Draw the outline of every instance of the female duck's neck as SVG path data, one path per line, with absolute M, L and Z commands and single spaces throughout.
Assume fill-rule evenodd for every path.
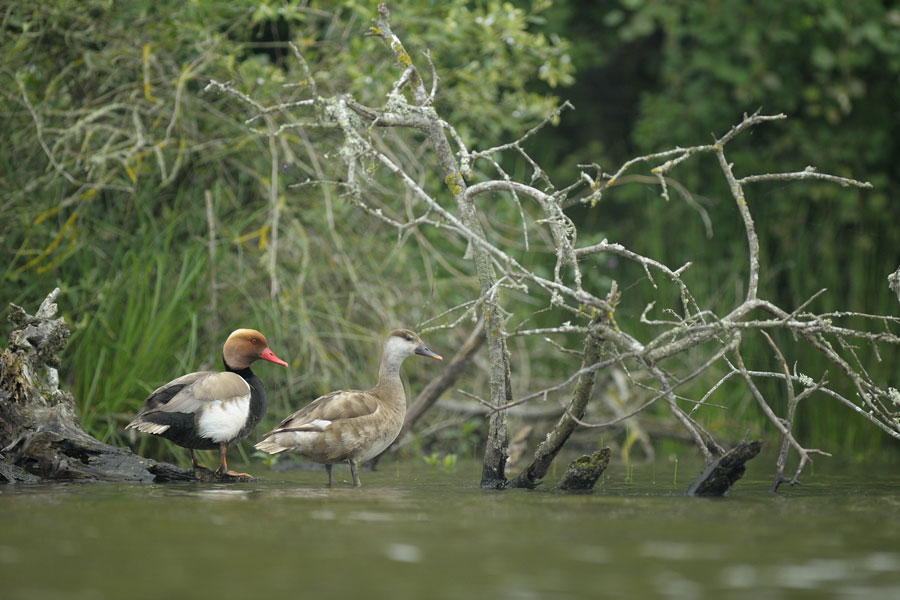
M 402 382 L 400 376 L 400 367 L 403 361 L 393 361 L 386 358 L 382 362 L 380 367 L 378 381 L 375 387 L 381 389 L 385 389 L 389 388 L 396 389 L 399 387 L 402 391 Z

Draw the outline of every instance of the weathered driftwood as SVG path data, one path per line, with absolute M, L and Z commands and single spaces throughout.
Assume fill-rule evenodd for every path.
M 585 455 L 573 460 L 559 484 L 559 488 L 563 490 L 591 490 L 607 467 L 610 461 L 611 451 L 609 447 L 605 447 L 589 455 Z
M 113 447 L 94 439 L 82 429 L 75 413 L 73 396 L 58 386 L 58 355 L 67 342 L 69 331 L 64 319 L 56 317 L 57 307 L 54 302 L 59 292 L 56 288 L 42 303 L 35 315 L 29 315 L 20 307 L 12 304 L 9 319 L 14 328 L 7 347 L 0 352 L 0 483 L 31 482 L 58 480 L 152 482 L 197 480 L 191 471 L 138 456 L 126 448 Z
M 745 463 L 756 456 L 761 448 L 761 442 L 757 441 L 741 442 L 741 443 L 708 466 L 704 470 L 690 485 L 684 493 L 688 496 L 723 496 L 731 486 L 741 478 L 745 471 Z

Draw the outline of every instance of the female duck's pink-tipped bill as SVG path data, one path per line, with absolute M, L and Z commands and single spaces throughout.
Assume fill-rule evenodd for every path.
M 278 358 L 268 347 L 264 349 L 259 358 L 265 360 L 284 366 L 288 366 L 288 363 L 279 358 Z
M 418 345 L 414 352 L 416 354 L 428 357 L 439 360 L 443 360 L 441 356 L 432 351 L 423 343 Z

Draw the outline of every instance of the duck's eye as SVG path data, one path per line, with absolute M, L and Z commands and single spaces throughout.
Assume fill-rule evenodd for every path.
M 257 338 L 251 338 L 250 342 L 255 345 L 255 344 L 259 343 L 258 342 Z

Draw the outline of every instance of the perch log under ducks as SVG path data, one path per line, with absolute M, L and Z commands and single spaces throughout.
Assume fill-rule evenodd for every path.
M 208 469 L 196 461 L 194 450 L 219 449 L 221 463 L 215 473 L 220 476 L 251 477 L 245 473 L 238 473 L 228 470 L 226 458 L 227 447 L 247 437 L 266 412 L 267 402 L 265 391 L 261 381 L 251 370 L 250 365 L 260 358 L 287 367 L 286 362 L 276 356 L 268 346 L 266 338 L 258 331 L 251 329 L 238 329 L 229 335 L 223 347 L 224 372 L 203 371 L 187 374 L 165 384 L 150 394 L 137 415 L 126 427 L 165 438 L 187 449 L 194 469 Z
M 406 408 L 406 396 L 400 376 L 400 366 L 409 355 L 416 354 L 442 361 L 442 357 L 430 350 L 415 333 L 409 330 L 399 329 L 391 332 L 385 340 L 377 385 L 366 391 L 350 390 L 335 391 L 320 397 L 285 419 L 254 447 L 272 455 L 285 451 L 301 454 L 314 461 L 325 464 L 328 475 L 328 484 L 333 486 L 332 465 L 337 462 L 347 462 L 350 467 L 354 486 L 360 486 L 357 465 L 376 456 L 386 449 L 398 436 L 404 420 Z

